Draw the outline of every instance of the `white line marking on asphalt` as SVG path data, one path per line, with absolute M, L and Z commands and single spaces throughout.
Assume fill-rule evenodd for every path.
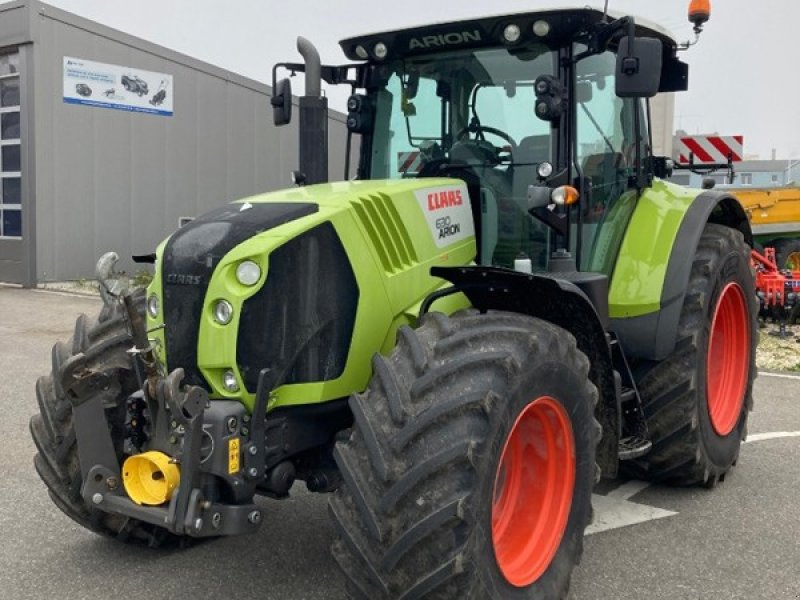
M 629 498 L 649 487 L 649 483 L 637 481 L 630 481 L 610 492 L 605 496 L 595 494 L 592 499 L 595 515 L 593 523 L 585 531 L 585 535 L 590 535 L 604 531 L 677 515 L 677 512 L 662 509 L 629 501 Z
M 789 379 L 800 380 L 800 376 L 796 375 L 792 375 L 776 373 L 763 372 L 759 372 L 758 377 L 763 377 L 761 376 L 769 377 L 782 378 Z
M 627 482 L 608 493 L 606 497 L 615 498 L 621 501 L 626 501 L 628 500 L 651 485 L 649 482 L 633 480 Z
M 791 432 L 773 432 L 754 434 L 748 436 L 744 443 L 748 443 L 753 442 L 766 440 L 783 438 L 796 437 L 800 437 L 800 431 L 795 431 Z
M 632 497 L 648 488 L 652 484 L 645 482 L 632 480 L 624 483 L 611 491 L 606 495 L 593 494 L 592 501 L 595 513 L 594 522 L 585 529 L 585 535 L 590 535 L 601 532 L 677 515 L 677 512 L 629 501 Z M 784 438 L 800 437 L 800 431 L 790 431 L 788 432 L 769 432 L 749 435 L 745 443 Z

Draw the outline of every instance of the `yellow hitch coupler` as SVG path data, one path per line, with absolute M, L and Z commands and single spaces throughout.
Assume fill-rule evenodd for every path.
M 171 461 L 170 457 L 159 451 L 149 451 L 141 454 L 131 456 L 126 459 L 123 465 L 123 482 L 125 490 L 132 501 L 139 505 L 160 505 L 170 500 L 174 491 L 178 486 L 180 479 L 180 471 L 178 466 Z

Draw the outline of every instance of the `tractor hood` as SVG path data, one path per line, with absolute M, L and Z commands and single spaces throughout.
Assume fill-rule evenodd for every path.
M 317 212 L 318 207 L 311 203 L 235 203 L 216 209 L 192 221 L 177 231 L 167 242 L 160 261 L 162 282 L 166 345 L 169 350 L 169 368 L 197 363 L 196 325 L 194 315 L 200 314 L 213 273 L 222 258 L 232 249 L 255 235 L 272 229 L 288 222 Z M 195 369 L 186 369 L 186 383 L 208 387 Z
M 205 387 L 214 396 L 252 402 L 261 369 L 270 369 L 269 389 L 317 382 L 327 389 L 314 391 L 322 400 L 338 397 L 339 389 L 355 389 L 352 377 L 366 385 L 371 355 L 393 339 L 392 325 L 444 282 L 430 275 L 430 267 L 469 264 L 475 257 L 475 230 L 471 203 L 464 182 L 450 179 L 409 179 L 312 185 L 251 197 L 211 211 L 180 229 L 158 248 L 156 273 L 148 292 L 148 327 L 160 344 L 159 357 L 169 371 L 184 368 L 186 383 Z M 244 281 L 237 272 L 244 261 L 258 276 Z M 220 319 L 220 302 L 229 319 Z M 222 381 L 237 381 L 224 390 Z M 352 358 L 351 346 L 359 356 Z

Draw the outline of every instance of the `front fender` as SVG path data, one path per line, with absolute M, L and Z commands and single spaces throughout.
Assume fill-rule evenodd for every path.
M 676 339 L 676 330 L 694 256 L 701 235 L 707 223 L 722 224 L 741 231 L 747 243 L 753 245 L 752 232 L 745 211 L 734 196 L 723 191 L 708 191 L 700 192 L 657 180 L 653 186 L 642 194 L 629 224 L 612 277 L 609 294 L 609 309 L 612 330 L 616 332 L 628 355 L 650 360 L 662 360 L 674 350 Z
M 598 311 L 585 293 L 575 283 L 558 277 L 564 273 L 540 274 L 528 274 L 498 267 L 474 266 L 473 267 L 431 268 L 431 274 L 455 284 L 452 289 L 462 292 L 479 311 L 500 310 L 527 314 L 550 322 L 567 330 L 576 338 L 577 346 L 588 358 L 591 364 L 589 376 L 597 388 L 600 396 L 595 414 L 603 429 L 603 435 L 597 449 L 597 461 L 605 477 L 616 476 L 618 443 L 620 434 L 621 411 L 616 392 L 610 348 L 605 333 L 605 305 Z M 584 274 L 601 280 L 602 294 L 605 297 L 605 277 L 598 274 Z

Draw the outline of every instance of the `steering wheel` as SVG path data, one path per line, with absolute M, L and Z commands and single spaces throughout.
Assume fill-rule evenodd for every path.
M 472 125 L 461 129 L 456 135 L 456 140 L 460 141 L 466 136 L 468 137 L 470 133 L 486 133 L 494 135 L 504 140 L 510 145 L 512 153 L 517 150 L 517 142 L 507 133 L 494 127 L 481 125 Z

